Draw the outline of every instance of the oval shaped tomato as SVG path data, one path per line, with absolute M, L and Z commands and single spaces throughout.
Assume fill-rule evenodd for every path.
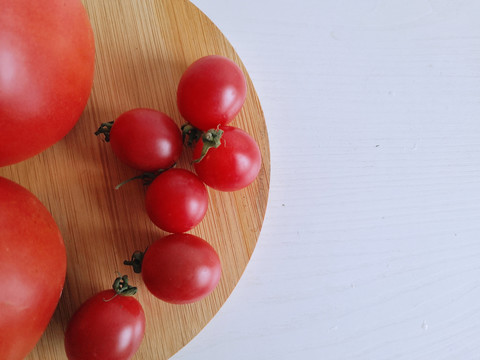
M 22 359 L 32 350 L 47 326 L 60 298 L 64 283 L 66 268 L 66 254 L 62 237 L 56 224 L 50 213 L 34 195 L 21 186 L 0 176 L 0 273 L 5 283 L 0 298 L 0 359 L 5 360 Z
M 181 131 L 172 119 L 162 112 L 151 109 L 140 108 L 128 111 L 119 116 L 114 122 L 109 132 L 109 141 L 114 152 L 121 161 L 133 168 L 146 172 L 154 172 L 158 170 L 170 168 L 177 161 L 181 154 L 183 147 Z
M 193 173 L 185 169 L 173 168 L 159 175 L 149 186 L 146 193 L 145 203 L 148 216 L 156 226 L 167 232 L 178 233 L 184 232 L 191 229 L 201 222 L 205 215 L 208 208 L 208 192 L 202 181 Z
M 143 257 L 141 271 L 144 282 L 150 292 L 158 298 L 169 303 L 180 304 L 190 303 L 200 300 L 212 292 L 218 283 L 221 276 L 221 264 L 217 253 L 209 243 L 199 237 L 189 234 L 171 234 L 155 241 L 146 251 Z
M 207 185 L 215 189 L 222 191 L 235 191 L 244 188 L 253 182 L 256 178 L 261 167 L 261 155 L 259 147 L 255 140 L 246 132 L 238 128 L 227 126 L 221 128 L 223 134 L 220 140 L 220 146 L 216 148 L 210 148 L 204 157 L 199 161 L 194 163 L 195 170 L 200 179 Z M 195 159 L 200 159 L 203 147 L 203 139 L 196 144 L 193 154 Z
M 20 0 L 0 0 L 0 166 L 12 164 L 26 159 L 42 151 L 64 137 L 73 127 L 83 111 L 89 97 L 92 85 L 94 66 L 94 41 L 92 29 L 85 10 L 80 0 L 46 0 L 42 1 Z
M 245 101 L 247 88 L 245 77 L 238 65 L 231 60 L 225 57 L 216 55 L 210 55 L 199 59 L 189 66 L 182 76 L 179 83 L 177 91 L 177 104 L 180 112 L 184 119 L 197 128 L 205 131 L 219 126 L 228 124 L 240 111 Z
M 96 294 L 83 303 L 70 320 L 65 333 L 65 350 L 69 360 L 128 360 L 132 358 L 138 349 L 143 339 L 145 330 L 145 317 L 143 309 L 139 302 L 131 296 L 125 296 L 117 293 L 113 290 L 105 290 Z

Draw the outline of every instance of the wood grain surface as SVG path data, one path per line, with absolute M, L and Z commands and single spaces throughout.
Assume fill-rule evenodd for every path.
M 24 162 L 0 169 L 0 175 L 15 181 L 32 191 L 50 210 L 63 235 L 67 250 L 68 266 L 65 288 L 58 307 L 48 328 L 28 359 L 66 359 L 63 346 L 63 334 L 68 320 L 81 303 L 98 291 L 109 288 L 118 271 L 129 275 L 131 282 L 139 287 L 138 299 L 144 307 L 147 319 L 145 338 L 135 359 L 167 359 L 191 340 L 215 314 L 233 290 L 246 266 L 255 247 L 265 214 L 269 187 L 270 161 L 267 131 L 263 114 L 258 98 L 244 66 L 233 48 L 212 22 L 191 3 L 183 0 L 83 0 L 90 18 L 96 39 L 96 68 L 93 90 L 88 104 L 76 127 L 62 140 L 44 152 Z M 122 264 L 136 249 L 144 249 L 157 238 L 165 234 L 150 222 L 144 209 L 144 187 L 139 183 L 130 183 L 119 190 L 113 190 L 116 184 L 139 173 L 119 162 L 112 153 L 109 145 L 92 134 L 101 122 L 113 120 L 124 111 L 138 107 L 147 107 L 165 112 L 180 125 L 184 123 L 176 106 L 176 88 L 181 75 L 188 65 L 198 58 L 210 54 L 220 54 L 230 58 L 239 64 L 247 77 L 248 91 L 246 102 L 241 112 L 232 123 L 250 133 L 259 143 L 263 158 L 262 168 L 256 181 L 244 190 L 231 193 L 223 193 L 209 189 L 209 209 L 203 222 L 191 231 L 211 243 L 220 255 L 223 269 L 221 281 L 214 292 L 198 303 L 186 305 L 171 305 L 154 298 L 142 284 L 141 277 Z M 191 150 L 186 149 L 177 166 L 190 169 Z

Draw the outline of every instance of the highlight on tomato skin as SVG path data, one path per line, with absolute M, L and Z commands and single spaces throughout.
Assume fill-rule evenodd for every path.
M 204 131 L 221 126 L 226 125 L 231 122 L 240 111 L 245 101 L 247 92 L 247 85 L 245 76 L 239 66 L 233 61 L 223 56 L 215 55 L 209 55 L 198 59 L 189 66 L 183 74 L 179 82 L 177 90 L 177 102 L 178 108 L 183 118 L 193 126 Z
M 206 241 L 194 235 L 184 233 L 182 234 L 172 234 L 160 238 L 150 245 L 144 254 L 141 267 L 142 278 L 148 290 L 156 297 L 166 302 L 177 304 L 184 304 L 196 302 L 208 296 L 216 287 L 221 277 L 221 264 L 219 256 L 213 247 Z
M 257 177 L 261 168 L 262 159 L 260 150 L 256 141 L 246 132 L 240 128 L 228 126 L 218 128 L 223 132 L 219 141 L 220 145 L 218 147 L 209 149 L 204 156 L 202 154 L 205 141 L 203 137 L 195 146 L 193 154 L 194 158 L 199 160 L 194 162 L 195 171 L 201 180 L 207 185 L 217 190 L 227 192 L 240 190 L 251 184 Z

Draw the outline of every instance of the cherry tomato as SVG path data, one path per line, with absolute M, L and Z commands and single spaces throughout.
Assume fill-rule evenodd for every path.
M 187 231 L 191 229 L 199 223 L 204 217 L 208 208 L 208 192 L 202 181 L 193 173 L 184 169 L 173 168 L 159 175 L 148 187 L 145 200 L 147 213 L 153 223 L 163 230 L 174 233 L 179 233 Z
M 128 360 L 132 358 L 138 349 L 144 336 L 145 328 L 145 317 L 143 309 L 139 302 L 131 296 L 132 292 L 128 290 L 126 295 L 122 295 L 122 290 L 115 289 L 102 291 L 93 296 L 83 303 L 70 320 L 65 333 L 65 350 L 69 360 Z M 126 276 L 120 278 L 125 282 Z
M 0 0 L 0 166 L 12 164 L 26 159 L 42 151 L 64 137 L 73 127 L 83 111 L 89 97 L 92 85 L 94 68 L 94 41 L 92 29 L 85 10 L 80 0 L 46 0 L 42 1 L 20 0 Z
M 245 101 L 247 88 L 246 85 L 246 80 L 240 68 L 231 60 L 222 56 L 210 55 L 199 59 L 189 66 L 182 76 L 177 89 L 177 105 L 182 116 L 192 125 L 197 128 L 205 131 L 219 126 L 228 124 L 240 111 Z
M 143 257 L 141 271 L 144 282 L 150 292 L 159 299 L 171 303 L 178 304 L 191 303 L 202 299 L 214 290 L 221 276 L 221 266 L 219 258 L 213 247 L 206 241 L 196 236 L 189 234 L 172 234 L 156 240 L 146 251 Z
M 196 144 L 193 154 L 195 159 L 202 159 L 194 163 L 195 170 L 200 179 L 207 185 L 215 189 L 223 191 L 233 191 L 241 189 L 247 186 L 254 181 L 258 174 L 261 167 L 261 154 L 257 143 L 249 134 L 238 128 L 228 126 L 221 128 L 223 131 L 220 141 L 220 145 L 216 148 L 210 148 L 203 158 L 201 156 L 204 143 L 203 139 Z
M 66 268 L 66 252 L 60 231 L 50 213 L 34 195 L 21 186 L 0 176 L 0 271 L 4 284 L 0 298 L 0 360 L 13 360 L 22 359 L 32 350 L 47 326 L 60 298 L 64 283 Z
M 177 160 L 180 156 L 183 148 L 181 131 L 172 119 L 162 112 L 151 109 L 137 108 L 126 112 L 119 116 L 114 122 L 102 124 L 96 134 L 104 133 L 106 140 L 110 142 L 113 151 L 120 160 L 131 167 L 146 172 L 154 172 L 160 169 L 166 169 L 171 167 Z

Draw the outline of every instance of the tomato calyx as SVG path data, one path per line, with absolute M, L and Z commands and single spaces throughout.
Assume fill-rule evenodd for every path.
M 161 174 L 175 167 L 176 163 L 173 164 L 173 165 L 168 168 L 164 169 L 160 169 L 154 172 L 145 172 L 141 174 L 128 179 L 115 186 L 115 190 L 117 190 L 124 185 L 132 181 L 137 180 L 142 180 L 144 186 L 148 186 L 149 185 Z
M 133 253 L 131 257 L 131 260 L 126 260 L 124 261 L 124 265 L 132 266 L 134 272 L 137 273 L 141 273 L 142 269 L 142 264 L 144 256 L 148 248 L 143 252 L 138 250 Z
M 208 151 L 212 148 L 218 148 L 221 144 L 221 139 L 224 132 L 223 130 L 219 129 L 211 129 L 202 134 L 202 139 L 203 145 L 200 157 L 197 159 L 193 160 L 194 164 L 199 162 L 205 157 Z
M 110 132 L 112 127 L 114 123 L 114 121 L 109 121 L 111 122 L 106 122 L 101 124 L 101 125 L 94 134 L 97 136 L 102 135 L 103 133 L 105 142 L 109 142 L 110 140 Z
M 126 275 L 121 276 L 119 275 L 115 280 L 112 286 L 113 290 L 114 290 L 115 294 L 112 298 L 103 300 L 106 302 L 110 301 L 117 296 L 121 295 L 122 296 L 132 296 L 136 294 L 137 292 L 137 287 L 131 286 L 128 282 L 128 276 Z
M 202 140 L 203 145 L 200 157 L 198 159 L 194 159 L 193 162 L 196 163 L 200 162 L 206 155 L 208 151 L 212 148 L 218 148 L 221 144 L 221 139 L 224 132 L 221 128 L 211 129 L 204 132 L 188 123 L 181 126 L 182 134 L 184 143 L 188 146 L 191 147 L 195 146 L 198 141 Z

